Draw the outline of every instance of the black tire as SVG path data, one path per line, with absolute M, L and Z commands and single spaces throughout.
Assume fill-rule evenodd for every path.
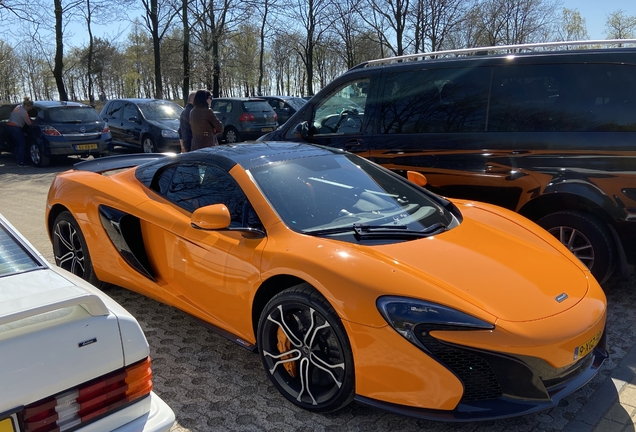
M 100 281 L 95 274 L 86 242 L 84 237 L 78 224 L 70 212 L 64 211 L 57 216 L 54 222 L 52 231 L 53 241 L 53 248 L 56 265 L 80 277 L 99 288 L 103 288 L 106 284 Z
M 604 283 L 609 277 L 613 271 L 616 263 L 616 247 L 611 232 L 605 224 L 592 215 L 576 211 L 564 211 L 547 215 L 539 220 L 538 224 L 556 237 L 582 262 L 588 267 L 599 283 Z
M 155 143 L 153 138 L 149 135 L 146 135 L 142 137 L 141 144 L 142 151 L 145 153 L 154 153 L 158 152 L 158 150 Z
M 239 132 L 234 128 L 230 126 L 230 127 L 226 128 L 223 135 L 225 143 L 227 144 L 231 144 L 236 143 L 241 141 L 241 138 Z
M 258 325 L 258 345 L 260 356 L 266 372 L 276 388 L 290 401 L 301 408 L 316 412 L 330 412 L 342 408 L 351 402 L 355 395 L 353 358 L 349 341 L 341 321 L 329 303 L 314 289 L 308 284 L 300 284 L 279 293 L 268 302 L 261 315 Z M 280 358 L 291 355 L 290 359 Z
M 29 153 L 30 159 L 33 165 L 37 167 L 46 167 L 50 165 L 50 156 L 46 155 L 43 150 L 41 146 L 37 143 L 31 143 L 29 147 Z

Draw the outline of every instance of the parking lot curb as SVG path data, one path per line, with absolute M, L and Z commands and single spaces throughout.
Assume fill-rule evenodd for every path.
M 620 366 L 608 377 L 603 382 L 600 386 L 593 394 L 585 405 L 577 412 L 575 420 L 570 421 L 562 432 L 589 432 L 594 431 L 596 427 L 610 409 L 616 405 L 620 405 L 619 394 L 626 386 L 633 386 L 632 382 L 635 376 L 634 369 L 636 369 L 636 346 L 621 360 Z

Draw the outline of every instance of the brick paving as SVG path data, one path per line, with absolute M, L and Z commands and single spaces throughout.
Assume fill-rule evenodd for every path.
M 604 286 L 608 299 L 608 341 L 611 356 L 597 376 L 583 388 L 562 400 L 558 407 L 539 413 L 508 419 L 474 423 L 452 424 L 412 419 L 353 404 L 341 411 L 331 414 L 313 414 L 297 408 L 286 401 L 273 387 L 264 373 L 258 356 L 230 342 L 208 329 L 197 320 L 178 310 L 118 287 L 110 287 L 104 291 L 125 307 L 139 320 L 149 341 L 153 363 L 155 391 L 175 410 L 177 421 L 172 430 L 176 432 L 239 431 L 417 431 L 424 430 L 444 432 L 449 431 L 569 431 L 578 432 L 633 431 L 636 417 L 636 379 L 633 372 L 636 368 L 636 276 L 627 280 L 611 281 Z M 49 167 L 40 169 L 32 167 L 17 168 L 11 155 L 4 153 L 0 155 L 0 210 L 49 261 L 53 259 L 51 246 L 44 227 L 44 207 L 48 188 L 56 173 L 70 169 L 75 159 L 56 161 Z

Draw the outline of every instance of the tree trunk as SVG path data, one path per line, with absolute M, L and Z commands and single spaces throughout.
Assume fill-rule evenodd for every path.
M 190 42 L 190 30 L 188 22 L 188 0 L 182 0 L 182 11 L 183 33 L 184 40 L 183 43 L 183 85 L 182 87 L 184 103 L 184 108 L 188 101 L 188 96 L 190 92 L 190 62 L 189 58 L 190 54 L 189 52 Z
M 63 35 L 63 15 L 62 0 L 54 0 L 55 10 L 55 24 L 56 42 L 55 63 L 53 73 L 56 83 L 59 95 L 59 99 L 62 101 L 67 101 L 68 99 L 67 93 L 63 81 Z
M 89 101 L 90 105 L 94 107 L 95 100 L 93 92 L 93 49 L 94 51 L 93 37 L 91 25 L 91 9 L 90 0 L 86 0 L 87 7 L 86 16 L 87 27 L 89 35 L 89 43 L 87 59 L 87 81 Z
M 158 9 L 157 0 L 151 0 L 151 11 L 150 15 L 152 40 L 153 44 L 154 60 L 155 84 L 155 98 L 159 99 L 163 99 L 163 94 L 161 70 L 160 40 L 159 35 Z

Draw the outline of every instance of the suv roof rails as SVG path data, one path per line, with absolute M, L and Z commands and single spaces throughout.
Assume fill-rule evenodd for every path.
M 362 64 L 363 67 L 380 65 L 395 62 L 415 60 L 424 60 L 428 57 L 439 56 L 458 55 L 482 52 L 497 51 L 513 51 L 518 52 L 535 48 L 547 48 L 567 46 L 600 45 L 615 45 L 636 44 L 636 39 L 612 39 L 610 40 L 567 41 L 525 44 L 505 45 L 459 49 L 438 51 L 398 56 L 367 61 L 368 62 Z

